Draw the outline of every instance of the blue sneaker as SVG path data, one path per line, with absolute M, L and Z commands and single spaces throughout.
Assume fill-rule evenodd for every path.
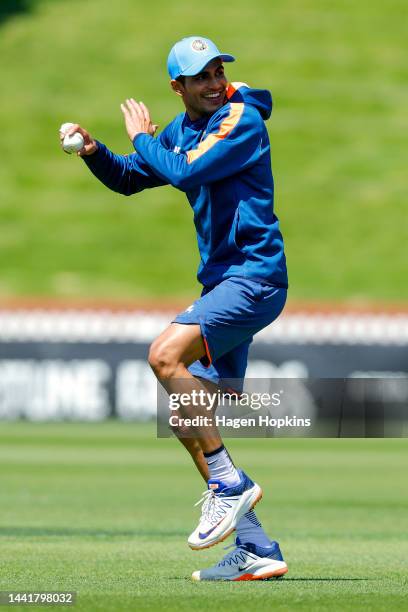
M 242 481 L 237 485 L 230 487 L 218 480 L 212 479 L 208 480 L 208 489 L 204 492 L 203 496 L 196 505 L 202 502 L 202 514 L 198 526 L 188 538 L 188 544 L 192 549 L 197 550 L 208 548 L 226 539 L 235 529 L 241 517 L 255 506 L 262 497 L 262 491 L 259 485 L 253 482 L 242 470 L 238 470 Z
M 220 562 L 211 567 L 193 572 L 192 577 L 193 581 L 237 581 L 264 580 L 272 578 L 278 578 L 284 575 L 288 570 L 287 566 L 283 559 L 278 542 L 273 541 L 269 547 L 262 547 L 249 543 L 243 545 L 237 537 L 234 549 L 225 555 Z

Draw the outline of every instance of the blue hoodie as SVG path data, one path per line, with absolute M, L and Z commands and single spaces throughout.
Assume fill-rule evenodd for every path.
M 211 287 L 232 276 L 261 280 L 279 287 L 287 287 L 286 263 L 278 220 L 273 211 L 274 187 L 271 166 L 269 137 L 263 120 L 269 119 L 272 109 L 272 100 L 269 91 L 253 89 L 242 83 L 233 83 L 228 86 L 226 103 L 212 115 L 191 122 L 186 112 L 178 115 L 165 129 L 157 139 L 145 134 L 138 134 L 132 142 L 137 152 L 126 156 L 113 154 L 100 142 L 96 154 L 82 158 L 95 176 L 111 189 L 125 195 L 130 195 L 148 188 L 169 184 L 185 192 L 193 210 L 199 250 L 201 257 L 197 278 L 204 286 Z

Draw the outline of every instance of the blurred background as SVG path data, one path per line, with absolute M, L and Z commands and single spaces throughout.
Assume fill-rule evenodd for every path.
M 226 67 L 228 78 L 273 91 L 274 109 L 269 125 L 276 190 L 276 209 L 286 241 L 291 301 L 337 301 L 350 304 L 401 303 L 408 299 L 406 276 L 406 109 L 408 101 L 405 44 L 407 33 L 406 4 L 401 0 L 354 3 L 350 0 L 236 1 L 232 6 L 210 0 L 202 7 L 183 0 L 173 4 L 156 0 L 141 6 L 133 0 L 121 0 L 114 6 L 106 0 L 0 0 L 1 111 L 0 116 L 2 151 L 0 183 L 2 232 L 0 242 L 0 291 L 3 298 L 34 296 L 120 300 L 147 298 L 190 300 L 199 290 L 195 277 L 198 260 L 191 211 L 183 194 L 168 186 L 126 199 L 107 190 L 93 178 L 80 160 L 63 155 L 58 146 L 58 127 L 65 121 L 78 122 L 117 153 L 133 150 L 123 126 L 120 102 L 130 95 L 145 102 L 162 128 L 183 110 L 179 98 L 172 94 L 166 69 L 167 52 L 176 40 L 192 33 L 211 36 L 222 49 L 235 55 L 238 61 Z
M 275 205 L 286 243 L 290 288 L 286 312 L 273 326 L 257 337 L 251 351 L 250 376 L 310 378 L 331 377 L 398 377 L 398 392 L 380 390 L 389 400 L 407 403 L 408 323 L 406 188 L 407 69 L 404 45 L 407 35 L 406 7 L 402 1 L 361 3 L 317 0 L 275 2 L 238 0 L 232 7 L 211 0 L 202 7 L 183 1 L 173 4 L 157 1 L 140 6 L 132 0 L 121 0 L 115 7 L 107 0 L 2 0 L 0 7 L 0 56 L 2 60 L 0 202 L 1 210 L 0 269 L 0 415 L 11 418 L 98 420 L 115 413 L 124 418 L 149 418 L 155 414 L 155 382 L 145 361 L 149 344 L 178 311 L 188 306 L 201 291 L 195 279 L 199 259 L 191 210 L 183 194 L 171 187 L 150 190 L 126 199 L 100 185 L 80 159 L 61 153 L 57 130 L 64 121 L 78 122 L 115 152 L 131 153 L 119 104 L 130 95 L 147 103 L 153 118 L 162 128 L 183 110 L 179 99 L 170 89 L 166 66 L 167 53 L 175 41 L 192 33 L 212 37 L 222 49 L 235 55 L 238 61 L 227 66 L 229 78 L 273 91 L 274 110 L 269 124 L 276 189 Z

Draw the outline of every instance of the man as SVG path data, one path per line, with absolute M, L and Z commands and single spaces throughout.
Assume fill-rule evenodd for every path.
M 177 42 L 169 52 L 168 67 L 172 90 L 182 98 L 186 111 L 175 118 L 158 138 L 154 138 L 157 126 L 152 124 L 148 109 L 131 98 L 121 105 L 128 135 L 137 152 L 127 156 L 115 155 L 77 124 L 68 133 L 80 132 L 84 138 L 84 147 L 79 153 L 93 174 L 109 188 L 125 195 L 131 195 L 144 189 L 170 184 L 185 192 L 193 210 L 201 261 L 197 276 L 203 287 L 202 296 L 176 319 L 151 345 L 149 362 L 157 378 L 169 394 L 224 389 L 233 381 L 237 392 L 241 390 L 246 368 L 248 351 L 253 335 L 277 318 L 284 307 L 287 290 L 287 278 L 283 243 L 277 219 L 273 212 L 273 185 L 268 134 L 264 122 L 270 115 L 273 103 L 269 92 L 250 88 L 244 83 L 228 84 L 222 63 L 235 61 L 233 56 L 221 53 L 211 40 L 194 35 Z M 215 566 L 192 573 L 195 580 L 253 580 L 281 576 L 288 570 L 277 544 L 269 539 L 252 509 L 262 496 L 262 490 L 241 470 L 236 468 L 223 444 L 217 428 L 212 424 L 188 429 L 175 428 L 176 434 L 189 452 L 208 486 L 204 495 L 200 522 L 188 539 L 190 547 L 196 550 L 208 548 L 222 541 L 233 531 L 237 530 L 236 547 Z M 192 403 L 179 410 L 181 417 L 206 414 L 207 405 L 196 407 Z

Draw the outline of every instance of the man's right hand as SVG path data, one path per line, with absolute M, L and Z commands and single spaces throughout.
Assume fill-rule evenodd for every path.
M 73 126 L 68 129 L 65 133 L 60 133 L 60 138 L 61 146 L 66 135 L 71 135 L 77 132 L 83 136 L 84 140 L 84 146 L 81 150 L 76 153 L 80 157 L 92 155 L 98 150 L 98 145 L 96 141 L 91 137 L 89 133 L 78 124 L 74 124 Z

